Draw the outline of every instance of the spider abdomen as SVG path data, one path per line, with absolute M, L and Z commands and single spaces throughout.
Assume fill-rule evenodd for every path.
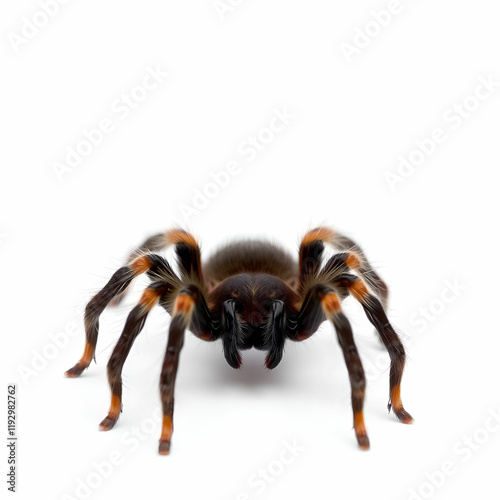
M 250 240 L 232 243 L 220 249 L 210 257 L 204 265 L 204 272 L 206 281 L 210 290 L 229 277 L 244 274 L 267 274 L 278 278 L 294 288 L 297 280 L 297 262 L 282 248 L 268 242 L 256 240 Z

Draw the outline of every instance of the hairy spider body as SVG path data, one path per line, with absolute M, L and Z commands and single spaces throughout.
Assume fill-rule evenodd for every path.
M 215 311 L 216 321 L 227 323 L 223 337 L 224 354 L 228 363 L 234 368 L 239 368 L 241 361 L 240 350 L 255 348 L 268 351 L 266 359 L 266 368 L 274 368 L 280 361 L 283 353 L 284 343 L 288 335 L 287 317 L 291 318 L 296 311 L 295 305 L 299 303 L 300 298 L 293 288 L 297 281 L 296 262 L 280 248 L 266 242 L 257 241 L 236 242 L 218 251 L 207 263 L 204 268 L 208 288 L 207 299 L 210 310 Z M 224 304 L 223 309 L 218 306 Z
M 95 354 L 100 315 L 107 305 L 119 303 L 133 279 L 146 272 L 151 281 L 127 319 L 123 331 L 108 362 L 108 378 L 111 389 L 111 404 L 108 414 L 99 427 L 107 431 L 116 424 L 122 407 L 122 369 L 134 341 L 142 329 L 150 309 L 159 304 L 172 316 L 166 351 L 160 378 L 160 390 L 163 412 L 163 423 L 159 449 L 160 454 L 168 454 L 173 430 L 174 389 L 180 353 L 186 328 L 203 341 L 221 340 L 226 361 L 233 369 L 242 366 L 241 350 L 254 348 L 266 351 L 265 367 L 274 369 L 281 361 L 286 340 L 302 341 L 313 335 L 324 321 L 329 320 L 335 328 L 349 374 L 355 433 L 360 449 L 369 449 L 369 442 L 364 423 L 363 406 L 365 387 L 365 376 L 349 323 L 341 308 L 341 301 L 350 295 L 360 302 L 369 320 L 375 327 L 391 358 L 389 410 L 393 410 L 401 422 L 409 423 L 413 421 L 401 402 L 400 388 L 405 359 L 405 352 L 402 343 L 388 320 L 385 312 L 388 296 L 387 286 L 373 269 L 360 248 L 351 240 L 328 228 L 317 228 L 307 233 L 301 241 L 298 263 L 279 246 L 259 241 L 241 241 L 226 246 L 218 251 L 202 266 L 200 248 L 192 235 L 180 229 L 174 229 L 151 237 L 130 256 L 126 265 L 118 270 L 103 289 L 90 301 L 85 310 L 86 343 L 83 356 L 75 366 L 66 372 L 67 377 L 77 377 L 88 367 Z M 171 244 L 175 245 L 179 269 L 178 275 L 165 259 L 156 253 Z M 340 251 L 323 263 L 324 243 L 328 243 Z

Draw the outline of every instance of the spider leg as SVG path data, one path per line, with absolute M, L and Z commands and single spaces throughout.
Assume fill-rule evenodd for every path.
M 174 302 L 173 311 L 170 307 L 171 296 L 173 292 L 170 284 L 159 281 L 152 284 L 144 291 L 139 303 L 129 314 L 122 334 L 112 353 L 108 365 L 108 379 L 112 394 L 110 407 L 107 415 L 100 425 L 100 430 L 110 430 L 117 422 L 122 406 L 122 369 L 133 344 L 143 327 L 150 310 L 159 303 L 166 310 L 171 311 L 173 315 L 171 323 L 166 356 L 163 366 L 160 387 L 164 412 L 162 438 L 163 445 L 160 445 L 160 453 L 167 453 L 172 431 L 173 405 L 173 393 L 180 349 L 183 343 L 184 331 L 190 323 L 196 336 L 204 340 L 216 340 L 210 331 L 212 320 L 202 293 L 195 285 L 190 285 L 181 290 Z M 183 320 L 188 321 L 184 326 Z M 194 306 L 189 306 L 192 301 Z
M 168 292 L 168 285 L 160 282 L 152 284 L 143 293 L 137 306 L 132 309 L 128 316 L 122 333 L 113 351 L 107 366 L 108 380 L 111 390 L 111 402 L 108 414 L 100 424 L 100 429 L 105 431 L 113 428 L 117 421 L 122 407 L 122 370 L 127 357 L 136 338 L 141 331 L 145 323 L 148 314 L 164 294 Z
M 160 378 L 160 391 L 163 413 L 162 430 L 159 445 L 159 453 L 163 455 L 169 454 L 171 439 L 173 431 L 174 393 L 175 383 L 178 367 L 179 357 L 184 341 L 185 330 L 189 327 L 196 305 L 196 300 L 190 289 L 183 289 L 175 299 L 173 310 L 173 314 L 170 325 L 167 345 Z
M 319 234 L 316 229 L 307 233 L 302 240 L 299 251 L 299 276 L 300 282 L 303 286 L 310 278 L 314 278 L 318 273 L 320 269 L 324 250 L 325 247 L 323 238 L 325 234 Z
M 323 227 L 319 227 L 310 231 L 303 237 L 300 248 L 299 255 L 299 272 L 301 283 L 305 283 L 307 279 L 318 274 L 324 247 L 324 242 L 329 243 L 339 250 L 352 252 L 357 255 L 359 259 L 358 270 L 381 299 L 384 308 L 387 309 L 388 303 L 389 291 L 387 285 L 373 268 L 369 262 L 360 246 L 349 238 L 329 228 Z
M 294 335 L 289 338 L 293 340 L 304 340 L 313 334 L 324 320 L 326 316 L 334 325 L 344 357 L 349 376 L 351 388 L 351 397 L 353 413 L 354 428 L 359 447 L 364 450 L 369 449 L 369 441 L 364 424 L 363 407 L 366 383 L 363 367 L 354 340 L 350 323 L 342 311 L 339 297 L 330 286 L 322 284 L 316 284 L 307 293 L 300 311 L 297 317 L 297 327 Z
M 402 342 L 387 318 L 384 308 L 378 298 L 370 294 L 363 280 L 352 276 L 345 276 L 340 282 L 341 285 L 347 287 L 352 296 L 360 302 L 369 320 L 375 327 L 378 332 L 381 339 L 389 354 L 391 362 L 390 373 L 390 396 L 388 406 L 388 410 L 392 409 L 400 421 L 407 424 L 413 422 L 413 417 L 404 409 L 401 397 L 401 383 L 405 362 L 405 351 Z
M 129 255 L 126 261 L 129 265 L 136 258 L 148 253 L 157 253 L 173 244 L 176 246 L 176 251 L 177 257 L 183 276 L 188 277 L 195 276 L 198 281 L 202 284 L 203 280 L 201 265 L 201 254 L 199 246 L 194 237 L 189 233 L 181 229 L 176 228 L 151 236 Z M 128 287 L 125 287 L 113 300 L 111 305 L 118 305 L 127 294 Z
M 99 328 L 99 317 L 106 307 L 114 297 L 122 292 L 132 281 L 136 277 L 145 272 L 152 273 L 160 273 L 166 279 L 174 284 L 179 281 L 166 261 L 162 257 L 152 254 L 137 257 L 128 265 L 123 267 L 116 271 L 112 277 L 102 290 L 92 298 L 86 307 L 84 319 L 86 338 L 84 352 L 79 362 L 66 372 L 65 375 L 72 378 L 78 376 L 89 366 L 92 359 L 95 359 L 95 351 Z
M 177 287 L 179 293 L 190 295 L 195 302 L 194 308 L 189 327 L 190 331 L 197 337 L 205 341 L 216 341 L 220 336 L 219 327 L 214 320 L 207 304 L 201 285 L 192 283 Z M 162 297 L 160 304 L 170 315 L 174 315 L 176 296 L 172 301 L 172 294 L 167 294 Z

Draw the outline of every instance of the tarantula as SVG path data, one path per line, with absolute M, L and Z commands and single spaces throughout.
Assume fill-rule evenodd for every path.
M 223 247 L 202 265 L 199 246 L 194 237 L 181 229 L 173 229 L 150 238 L 131 254 L 126 265 L 118 270 L 102 290 L 90 300 L 85 310 L 86 343 L 83 355 L 77 364 L 65 373 L 69 378 L 79 376 L 89 365 L 95 354 L 100 315 L 109 303 L 118 304 L 133 279 L 144 272 L 152 281 L 128 316 L 124 328 L 107 365 L 108 378 L 111 389 L 111 404 L 108 414 L 100 424 L 100 430 L 109 430 L 116 424 L 122 407 L 122 369 L 134 341 L 140 332 L 151 309 L 158 303 L 172 316 L 160 380 L 160 388 L 163 416 L 159 453 L 168 455 L 173 431 L 174 389 L 180 353 L 186 328 L 203 341 L 221 340 L 225 359 L 232 368 L 239 368 L 242 361 L 240 351 L 254 347 L 266 351 L 265 367 L 274 369 L 281 361 L 286 340 L 302 341 L 313 335 L 325 320 L 330 320 L 335 328 L 349 374 L 355 434 L 360 448 L 366 450 L 370 446 L 364 422 L 363 407 L 365 388 L 365 376 L 349 322 L 341 308 L 341 301 L 350 294 L 360 302 L 369 320 L 375 327 L 390 356 L 390 394 L 388 406 L 404 424 L 414 420 L 402 405 L 400 389 L 405 360 L 404 346 L 385 315 L 389 289 L 369 263 L 360 247 L 348 238 L 329 228 L 319 227 L 308 232 L 301 241 L 298 264 L 289 254 L 279 247 L 264 241 L 240 241 Z M 177 275 L 164 257 L 155 253 L 174 244 L 179 270 Z M 325 243 L 329 243 L 339 251 L 322 265 Z

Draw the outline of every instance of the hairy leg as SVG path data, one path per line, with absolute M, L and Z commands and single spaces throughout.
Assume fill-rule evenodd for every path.
M 379 296 L 385 309 L 387 309 L 388 303 L 389 291 L 386 284 L 372 267 L 365 254 L 359 245 L 349 238 L 332 229 L 325 227 L 318 227 L 308 232 L 302 240 L 299 255 L 299 273 L 301 277 L 301 282 L 305 282 L 310 277 L 318 274 L 324 246 L 323 243 L 328 243 L 339 250 L 349 252 L 358 256 L 357 270 Z
M 152 308 L 158 303 L 162 295 L 168 291 L 168 286 L 155 284 L 146 289 L 142 295 L 138 305 L 131 311 L 127 319 L 122 333 L 113 351 L 107 366 L 108 380 L 111 390 L 111 403 L 108 414 L 100 425 L 100 430 L 109 430 L 114 427 L 119 417 L 122 406 L 122 370 L 127 357 L 134 342 L 144 326 L 147 317 Z
M 315 284 L 308 292 L 297 317 L 297 326 L 295 334 L 291 336 L 291 340 L 304 340 L 312 335 L 326 318 L 330 320 L 335 328 L 340 346 L 341 346 L 349 376 L 351 388 L 351 396 L 355 434 L 360 448 L 369 449 L 369 441 L 364 422 L 363 407 L 366 382 L 363 367 L 354 340 L 350 323 L 342 311 L 339 297 L 330 286 L 322 284 Z
M 126 264 L 130 263 L 139 257 L 148 253 L 154 253 L 159 252 L 171 245 L 175 245 L 176 254 L 182 275 L 189 278 L 194 277 L 198 282 L 203 283 L 201 263 L 201 254 L 199 246 L 194 237 L 189 233 L 179 228 L 175 228 L 152 236 L 145 241 L 127 257 Z M 118 305 L 127 294 L 128 286 L 113 298 L 112 305 Z
M 391 362 L 390 373 L 390 396 L 388 406 L 389 411 L 392 408 L 399 420 L 404 423 L 412 423 L 414 418 L 404 409 L 401 397 L 401 383 L 406 357 L 404 347 L 399 337 L 390 323 L 385 313 L 384 308 L 378 298 L 371 294 L 362 280 L 353 276 L 351 279 L 345 278 L 342 284 L 347 287 L 354 298 L 360 302 L 369 320 L 375 327 L 379 334 L 381 339 L 389 354 Z
M 189 326 L 196 302 L 189 290 L 182 290 L 175 300 L 172 319 L 170 324 L 168 340 L 160 378 L 160 393 L 163 413 L 162 430 L 159 445 L 159 453 L 163 455 L 169 454 L 171 439 L 173 431 L 174 396 L 175 382 L 177 374 L 180 352 L 183 346 L 185 331 Z

